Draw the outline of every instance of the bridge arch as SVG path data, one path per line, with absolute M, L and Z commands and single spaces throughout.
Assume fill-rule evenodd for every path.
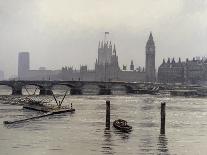
M 90 94 L 97 95 L 101 88 L 97 85 L 95 84 L 86 83 L 88 84 L 84 84 L 81 88 L 82 88 L 82 94 L 89 95 Z
M 70 93 L 70 89 L 72 88 L 66 85 L 59 84 L 55 84 L 53 85 L 52 86 L 51 90 L 52 90 L 54 94 L 62 95 L 65 94 L 65 93 L 67 90 L 69 95 Z
M 42 87 L 36 84 L 25 84 L 27 85 L 23 85 L 22 88 L 22 95 L 39 95 L 40 93 L 40 88 Z
M 52 85 L 55 86 L 56 85 L 63 86 L 67 86 L 69 90 L 71 96 L 72 95 L 81 95 L 82 93 L 82 87 L 83 85 L 70 84 L 72 83 L 70 82 L 66 82 L 68 83 L 64 82 L 63 83 L 61 82 L 57 83 Z
M 12 86 L 3 84 L 0 84 L 0 95 L 11 95 L 12 93 L 12 88 L 13 90 Z

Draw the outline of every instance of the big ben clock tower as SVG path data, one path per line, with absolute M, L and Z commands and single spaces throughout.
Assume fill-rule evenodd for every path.
M 150 35 L 146 45 L 146 60 L 145 64 L 146 62 L 145 66 L 146 70 L 145 69 L 146 73 L 146 81 L 149 82 L 154 82 L 156 81 L 155 68 L 155 46 L 152 34 L 151 32 Z

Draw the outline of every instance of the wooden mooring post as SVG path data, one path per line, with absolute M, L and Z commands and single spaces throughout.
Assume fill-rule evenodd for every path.
M 110 102 L 108 99 L 106 102 L 106 129 L 109 130 L 110 128 Z
M 165 114 L 166 116 L 165 110 L 166 104 L 167 103 L 163 102 L 161 104 L 161 123 L 160 130 L 160 134 L 165 134 Z

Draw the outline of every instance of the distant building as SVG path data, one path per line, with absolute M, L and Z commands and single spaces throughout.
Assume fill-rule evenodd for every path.
M 132 59 L 130 66 L 130 70 L 133 71 L 134 71 L 134 64 Z
M 98 54 L 98 60 L 96 60 L 95 67 L 95 80 L 98 81 L 117 81 L 119 77 L 118 75 L 120 70 L 118 61 L 118 57 L 116 53 L 116 50 L 115 43 L 113 49 L 112 46 L 111 41 L 101 41 L 101 44 L 99 41 Z
M 60 70 L 46 70 L 46 68 L 44 67 L 40 67 L 39 70 L 30 70 L 30 57 L 29 52 L 21 52 L 19 53 L 18 62 L 18 79 L 21 80 L 55 80 L 59 79 Z
M 18 58 L 18 77 L 19 79 L 23 79 L 26 75 L 30 68 L 30 65 L 29 52 L 20 52 Z
M 145 61 L 146 65 L 145 64 L 146 72 L 146 81 L 149 82 L 155 82 L 156 80 L 155 62 L 155 45 L 152 34 L 151 32 L 150 35 L 146 45 L 146 63 Z
M 88 70 L 87 65 L 82 65 L 79 70 L 73 69 L 73 67 L 64 67 L 60 70 L 46 70 L 46 68 L 42 67 L 38 70 L 29 70 L 29 52 L 19 53 L 19 64 L 18 71 L 19 79 L 26 80 L 66 80 L 97 81 L 120 81 L 137 82 L 141 81 L 142 82 L 146 81 L 151 82 L 155 82 L 156 78 L 155 75 L 155 46 L 152 34 L 151 32 L 146 45 L 146 69 L 139 66 L 136 70 L 133 61 L 129 64 L 130 68 L 128 70 L 126 65 L 123 65 L 123 69 L 120 68 L 118 58 L 117 52 L 115 44 L 113 46 L 111 41 L 104 39 L 104 41 L 100 41 L 98 45 L 98 57 L 95 63 L 95 70 Z
M 134 62 L 132 61 L 131 60 L 130 68 L 131 69 L 127 70 L 127 66 L 123 64 L 123 69 L 120 68 L 118 59 L 117 52 L 115 45 L 116 44 L 112 45 L 112 42 L 108 40 L 100 41 L 98 47 L 98 58 L 95 63 L 95 70 L 90 70 L 90 71 L 86 69 L 87 67 L 81 67 L 80 70 L 75 70 L 74 71 L 72 67 L 63 67 L 62 70 L 62 75 L 61 73 L 62 80 L 71 80 L 102 81 L 126 81 L 131 82 L 142 81 L 155 82 L 156 79 L 155 74 L 155 46 L 152 34 L 150 32 L 150 35 L 146 45 L 146 69 L 147 73 L 146 73 L 144 68 L 139 67 L 135 70 Z
M 166 63 L 164 59 L 163 62 L 159 67 L 158 70 L 158 81 L 164 83 L 192 83 L 190 84 L 206 83 L 207 79 L 207 61 L 204 59 L 197 59 L 193 58 L 192 60 L 186 59 L 186 61 L 181 62 L 181 59 L 179 58 L 178 62 L 175 62 L 175 60 L 173 57 L 172 62 L 169 57 L 167 62 Z
M 180 57 L 178 62 L 175 62 L 174 57 L 171 62 L 170 58 L 169 57 L 167 62 L 166 63 L 164 59 L 163 58 L 163 62 L 158 69 L 158 80 L 159 82 L 170 83 L 184 83 L 185 81 L 184 72 L 185 66 L 185 62 L 181 62 L 181 61 Z

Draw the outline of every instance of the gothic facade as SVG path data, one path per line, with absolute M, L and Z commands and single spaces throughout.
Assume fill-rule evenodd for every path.
M 118 57 L 115 45 L 116 44 L 112 45 L 112 42 L 108 40 L 100 41 L 98 47 L 98 58 L 96 59 L 95 66 L 95 70 L 89 71 L 88 71 L 86 66 L 85 65 L 85 70 L 81 69 L 79 70 L 81 71 L 75 71 L 70 68 L 66 68 L 68 67 L 62 69 L 62 80 L 72 80 L 103 81 L 118 81 L 139 82 L 146 82 L 144 81 L 151 82 L 155 82 L 156 78 L 155 67 L 155 45 L 152 34 L 151 32 L 150 35 L 146 45 L 146 64 L 145 69 L 140 67 L 136 68 L 135 67 L 133 61 L 131 61 L 130 67 L 127 71 L 127 66 L 123 66 L 122 70 L 119 65 Z
M 149 82 L 155 82 L 156 80 L 155 62 L 155 45 L 152 34 L 151 32 L 150 35 L 146 45 L 146 63 L 145 61 L 146 65 L 145 64 L 146 68 L 146 81 Z
M 163 62 L 159 67 L 158 70 L 158 81 L 164 83 L 187 83 L 194 84 L 205 83 L 203 82 L 207 81 L 207 61 L 204 59 L 197 59 L 193 58 L 192 60 L 186 59 L 186 61 L 181 61 L 180 57 L 177 63 L 174 58 L 171 61 L 169 57 L 167 62 L 166 63 L 164 59 Z
M 87 66 L 81 66 L 79 70 L 72 69 L 74 68 L 72 67 L 64 67 L 63 66 L 61 70 L 52 71 L 54 70 L 25 70 L 25 73 L 23 78 L 22 76 L 22 80 L 70 80 L 93 81 L 115 81 L 138 82 L 143 82 L 147 81 L 150 82 L 154 82 L 156 78 L 155 77 L 155 46 L 152 34 L 150 32 L 150 35 L 146 45 L 146 64 L 145 68 L 143 67 L 135 67 L 133 60 L 129 65 L 129 69 L 127 69 L 127 66 L 123 66 L 123 68 L 120 68 L 117 52 L 115 45 L 114 43 L 112 46 L 112 42 L 108 40 L 104 39 L 104 41 L 100 41 L 98 47 L 98 56 L 95 63 L 95 69 L 93 70 L 88 70 Z

